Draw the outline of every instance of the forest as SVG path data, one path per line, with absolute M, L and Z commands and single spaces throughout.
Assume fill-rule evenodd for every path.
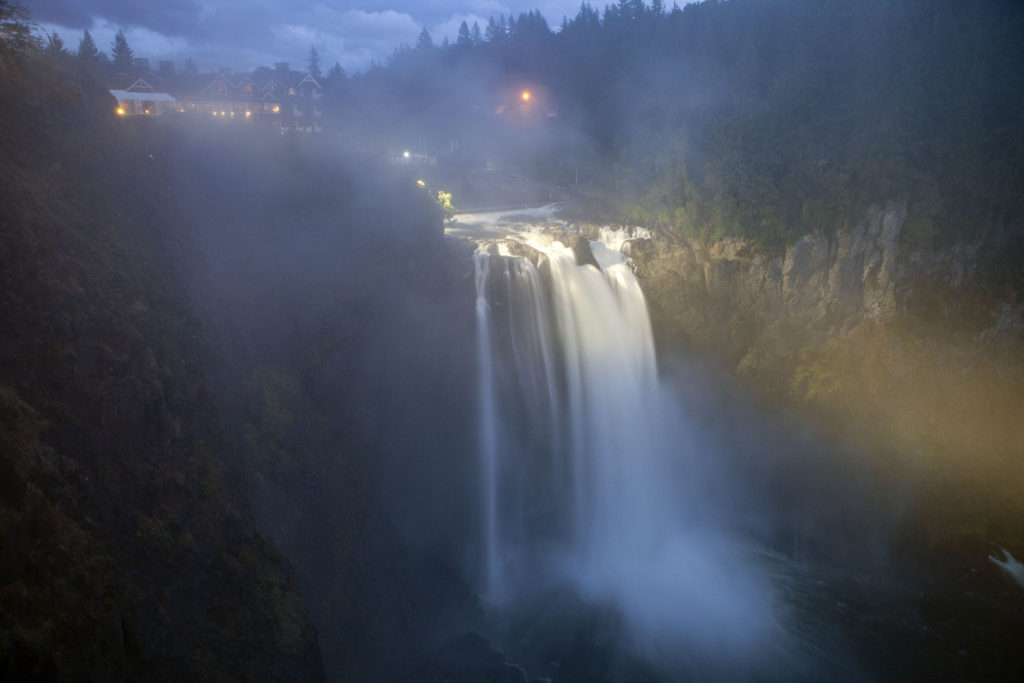
M 660 1 L 624 0 L 601 8 L 583 2 L 577 15 L 553 29 L 538 11 L 491 19 L 485 27 L 463 27 L 456 42 L 437 47 L 425 31 L 415 47 L 399 46 L 389 62 L 334 85 L 340 131 L 363 138 L 406 128 L 408 137 L 442 153 L 455 138 L 477 153 L 487 154 L 503 86 L 511 82 L 543 93 L 543 108 L 558 115 L 526 129 L 522 163 L 537 177 L 564 188 L 578 183 L 603 202 L 606 214 L 624 222 L 662 226 L 686 237 L 744 236 L 776 249 L 813 230 L 831 232 L 851 224 L 870 204 L 892 199 L 909 202 L 906 241 L 925 247 L 1018 230 L 1024 211 L 1020 158 L 1024 144 L 1024 44 L 1024 8 L 1017 2 L 960 2 L 953 0 L 791 0 L 709 1 L 667 8 Z

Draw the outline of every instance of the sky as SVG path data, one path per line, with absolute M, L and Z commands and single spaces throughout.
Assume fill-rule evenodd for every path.
M 317 47 L 324 70 L 338 61 L 349 74 L 367 69 L 373 60 L 384 64 L 396 46 L 402 43 L 414 44 L 425 26 L 437 45 L 447 36 L 454 43 L 460 22 L 479 22 L 482 31 L 486 26 L 488 17 L 540 10 L 554 30 L 565 16 L 574 17 L 582 0 L 361 0 L 357 2 L 321 0 L 23 0 L 34 22 L 47 32 L 56 31 L 72 51 L 76 49 L 84 31 L 88 30 L 99 48 L 108 54 L 117 29 L 123 29 L 135 56 L 148 58 L 154 68 L 159 60 L 174 60 L 179 70 L 187 57 L 191 57 L 202 72 L 215 71 L 225 67 L 243 71 L 278 62 L 290 62 L 295 69 L 304 69 L 312 46 Z M 597 8 L 606 3 L 590 2 Z

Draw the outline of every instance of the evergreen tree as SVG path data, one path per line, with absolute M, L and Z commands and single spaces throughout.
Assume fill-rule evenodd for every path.
M 89 32 L 86 29 L 79 44 L 77 55 L 78 59 L 84 64 L 93 65 L 100 63 L 103 58 Z
M 328 69 L 325 80 L 330 84 L 337 84 L 345 80 L 347 76 L 342 66 L 336 60 L 336 63 Z
M 131 71 L 133 62 L 133 52 L 128 44 L 126 36 L 123 30 L 119 29 L 111 45 L 112 53 L 111 51 L 113 67 L 120 72 L 126 73 Z
M 416 47 L 417 50 L 429 50 L 434 48 L 434 43 L 428 31 L 424 26 L 417 40 Z
M 479 23 L 475 21 L 472 27 L 470 35 L 471 41 L 473 45 L 479 45 L 483 42 L 483 38 Z
M 64 42 L 56 32 L 46 33 L 46 44 L 44 49 L 45 53 L 54 58 L 61 58 L 69 56 L 69 52 L 66 48 Z
M 471 39 L 469 27 L 466 21 L 462 21 L 459 27 L 456 44 L 461 47 L 466 47 L 470 45 L 472 41 Z
M 322 73 L 320 65 L 320 57 L 317 49 L 315 46 L 311 46 L 307 59 L 307 71 L 313 78 L 318 80 L 322 77 Z
M 496 20 L 493 16 L 489 18 L 487 27 L 484 32 L 485 40 L 490 43 L 498 43 L 503 42 L 507 36 L 506 20 L 502 13 L 500 21 Z
M 28 14 L 17 2 L 11 3 L 6 0 L 0 0 L 0 73 L 6 70 L 8 57 L 14 62 L 20 61 L 29 49 L 38 46 L 38 42 L 32 34 L 33 26 L 28 21 Z

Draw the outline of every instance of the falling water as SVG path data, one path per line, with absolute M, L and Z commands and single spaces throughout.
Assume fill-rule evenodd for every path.
M 474 258 L 477 295 L 476 300 L 477 346 L 479 372 L 480 422 L 481 498 L 484 502 L 483 517 L 484 560 L 488 600 L 499 601 L 502 597 L 500 591 L 503 585 L 498 547 L 497 469 L 498 447 L 498 423 L 495 404 L 493 365 L 491 358 L 491 330 L 490 309 L 485 295 L 489 269 L 489 258 L 478 253 Z
M 583 264 L 565 227 L 530 215 L 500 216 L 461 216 L 461 231 L 477 239 L 476 271 L 479 359 L 483 596 L 497 610 L 538 585 L 563 582 L 590 603 L 616 607 L 641 648 L 661 658 L 682 655 L 690 661 L 741 661 L 761 655 L 777 638 L 771 590 L 752 568 L 746 548 L 717 525 L 715 505 L 699 487 L 702 458 L 690 441 L 684 415 L 660 388 L 650 324 L 642 292 L 623 253 L 627 235 L 607 232 L 589 248 L 598 266 Z

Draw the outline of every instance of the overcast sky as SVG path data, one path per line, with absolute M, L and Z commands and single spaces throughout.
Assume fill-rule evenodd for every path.
M 99 48 L 109 55 L 111 42 L 118 28 L 123 28 L 136 57 L 148 57 L 155 68 L 158 60 L 173 59 L 179 68 L 190 55 L 202 71 L 213 71 L 223 67 L 249 71 L 257 66 L 288 60 L 295 68 L 304 68 L 311 45 L 317 46 L 324 69 L 338 61 L 350 73 L 367 69 L 372 59 L 383 63 L 399 43 L 414 44 L 422 28 L 426 27 L 438 45 L 446 35 L 453 43 L 460 23 L 478 21 L 483 31 L 488 17 L 539 9 L 554 29 L 560 25 L 563 16 L 575 16 L 581 0 L 362 0 L 358 1 L 316 0 L 29 0 L 23 3 L 43 30 L 58 32 L 70 49 L 75 50 L 84 30 L 89 30 Z M 590 3 L 601 8 L 606 2 Z

